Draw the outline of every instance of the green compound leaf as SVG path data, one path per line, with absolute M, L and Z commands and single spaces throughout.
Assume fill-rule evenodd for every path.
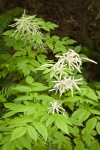
M 8 149 L 13 150 L 15 149 L 15 146 L 13 142 L 8 142 L 3 146 L 3 150 L 10 150 Z
M 76 145 L 75 148 L 75 150 L 85 150 L 84 145 L 81 140 L 77 139 L 74 140 Z
M 47 127 L 52 124 L 55 120 L 56 119 L 52 116 L 49 116 L 46 122 L 46 127 Z
M 52 97 L 45 94 L 40 94 L 42 95 L 38 95 L 36 98 L 36 99 L 41 100 L 48 101 L 46 100 L 50 101 L 52 101 L 56 100 Z
M 22 150 L 23 147 L 21 143 L 17 138 L 15 141 L 14 139 L 14 143 L 19 150 Z
M 90 147 L 90 150 L 100 150 L 100 146 L 98 142 L 99 141 L 94 140 L 96 141 L 93 141 Z
M 28 125 L 27 128 L 27 130 L 31 138 L 36 142 L 37 140 L 37 133 L 35 129 L 30 125 Z
M 100 122 L 98 122 L 96 126 L 96 131 L 97 129 L 98 134 L 100 134 Z
M 94 117 L 90 119 L 89 119 L 86 124 L 85 132 L 86 134 L 90 134 L 93 129 L 95 128 L 97 121 L 98 120 Z
M 72 39 L 68 39 L 67 41 L 66 39 L 66 44 L 68 45 L 76 43 L 78 41 L 76 41 Z
M 18 86 L 13 89 L 20 91 L 21 92 L 31 92 L 32 90 L 30 87 L 26 86 Z
M 46 24 L 46 25 L 49 29 L 53 29 L 59 26 L 57 26 L 57 25 L 48 21 Z M 47 31 L 48 31 L 48 30 L 47 29 Z
M 26 137 L 22 136 L 23 137 L 19 138 L 19 141 L 22 143 L 23 147 L 27 148 L 27 149 L 31 150 L 31 146 L 30 142 Z
M 68 129 L 68 127 L 65 121 L 64 120 L 60 120 L 62 119 L 58 116 L 57 115 L 55 122 L 55 123 L 57 127 L 58 128 L 62 130 L 64 132 L 68 134 L 69 134 Z M 67 118 L 66 117 L 66 119 L 67 119 Z
M 47 46 L 52 50 L 53 50 L 53 44 L 50 42 L 46 42 Z
M 44 55 L 41 55 L 37 56 L 38 61 L 41 63 L 45 63 L 46 61 L 46 56 Z
M 0 132 L 0 142 L 2 139 L 2 134 Z
M 11 140 L 12 141 L 22 136 L 26 133 L 26 127 L 19 127 L 15 129 L 14 129 L 12 133 Z
M 2 117 L 5 118 L 12 116 L 17 112 L 15 111 L 11 111 L 7 113 Z
M 23 95 L 25 96 L 20 96 L 13 100 L 16 101 L 23 101 L 32 100 L 33 99 L 33 95 L 27 96 L 29 95 Z
M 98 100 L 97 96 L 93 89 L 92 89 L 87 86 L 88 87 L 82 88 L 81 89 L 81 95 L 86 97 L 97 102 Z
M 80 121 L 81 122 L 85 121 L 88 117 L 89 117 L 90 113 L 88 110 L 84 109 L 79 109 L 73 112 L 75 113 L 72 114 L 72 118 L 73 117 Z
M 26 82 L 29 84 L 31 84 L 35 81 L 34 80 L 31 76 L 27 76 L 26 78 Z
M 35 82 L 32 84 L 33 86 L 32 90 L 35 91 L 43 91 L 48 89 L 48 87 L 40 83 L 36 82 Z
M 100 115 L 100 111 L 92 108 L 87 109 L 93 114 L 95 114 Z
M 74 49 L 75 52 L 79 53 L 81 50 L 81 46 L 76 46 Z
M 71 125 L 73 124 L 69 121 L 71 120 L 65 116 L 61 114 L 55 114 L 55 116 L 54 114 L 55 118 L 59 118 L 59 120 L 61 120 L 65 122 L 66 124 Z
M 42 135 L 46 142 L 48 135 L 48 133 L 46 128 L 42 123 L 38 122 L 34 122 L 34 125 L 37 131 Z

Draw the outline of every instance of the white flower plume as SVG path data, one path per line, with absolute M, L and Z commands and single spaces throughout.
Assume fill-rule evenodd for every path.
M 82 84 L 81 80 L 82 82 L 82 78 L 78 79 L 74 79 L 74 77 L 71 77 L 71 76 L 67 78 L 65 77 L 61 80 L 57 79 L 59 80 L 53 81 L 51 81 L 55 83 L 54 87 L 52 87 L 54 88 L 49 91 L 54 91 L 55 90 L 57 94 L 58 90 L 60 94 L 61 97 L 62 95 L 66 90 L 68 90 L 66 91 L 71 90 L 72 95 L 73 97 L 73 90 L 74 86 L 78 91 L 82 92 L 81 91 L 78 85 L 78 84 Z
M 80 67 L 82 64 L 81 58 L 80 58 L 79 54 L 75 53 L 72 49 L 68 49 L 70 50 L 66 53 L 62 55 L 64 56 L 55 56 L 58 57 L 58 61 L 53 65 L 51 67 L 52 72 L 50 76 L 51 78 L 55 77 L 61 79 L 65 76 L 68 76 L 68 72 L 67 74 L 68 69 L 70 69 L 75 70 L 73 69 L 79 70 L 77 71 L 81 73 Z
M 66 75 L 67 75 L 66 69 L 67 71 L 68 67 L 70 69 L 75 69 L 80 73 L 81 73 L 81 69 L 80 68 L 82 64 L 82 59 L 84 59 L 93 63 L 97 64 L 96 62 L 88 58 L 82 58 L 78 55 L 80 54 L 77 54 L 74 50 L 70 49 L 69 50 L 67 53 L 63 54 L 63 56 L 55 56 L 58 57 L 58 61 L 53 65 L 52 66 L 51 70 L 53 71 L 50 77 L 52 78 L 53 77 L 59 77 L 59 79 L 60 79 Z
M 67 73 L 66 72 L 67 67 L 66 64 L 63 63 L 65 62 L 59 61 L 53 65 L 51 69 L 52 69 L 53 72 L 52 73 L 50 77 L 53 78 L 51 77 L 55 77 L 59 76 L 60 80 L 64 74 L 64 77 Z
M 51 106 L 51 107 L 48 108 L 49 110 L 48 114 L 53 113 L 53 114 L 58 113 L 58 114 L 64 112 L 65 111 L 61 106 L 61 104 L 60 104 L 56 101 L 52 102 L 50 102 Z
M 16 29 L 14 33 L 12 34 L 15 35 L 16 38 L 19 34 L 20 33 L 25 37 L 27 37 L 29 35 L 35 36 L 37 34 L 42 35 L 42 34 L 39 30 L 40 28 L 37 22 L 36 21 L 34 22 L 35 15 L 33 16 L 26 16 L 25 14 L 25 10 L 24 13 L 23 12 L 22 17 L 18 19 L 19 18 L 16 18 L 14 19 L 15 23 L 11 25 L 10 26 L 14 28 L 15 26 L 16 28 Z
M 73 68 L 77 69 L 81 74 L 80 66 L 82 65 L 81 57 L 80 59 L 79 53 L 78 55 L 74 50 L 70 49 L 69 50 L 67 53 L 63 54 L 63 56 L 57 56 L 55 57 L 59 57 L 58 62 L 60 61 L 61 63 L 61 61 L 67 63 L 69 68 L 71 69 L 75 69 Z
M 81 58 L 84 59 L 93 63 L 97 64 L 97 62 L 91 59 L 87 58 Z

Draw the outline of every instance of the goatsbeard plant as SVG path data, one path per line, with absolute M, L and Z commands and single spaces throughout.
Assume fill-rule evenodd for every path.
M 100 113 L 98 109 L 98 99 L 100 96 L 100 91 L 95 91 L 89 87 L 87 82 L 82 74 L 82 65 L 83 61 L 89 61 L 93 63 L 97 63 L 84 55 L 78 54 L 77 51 L 80 52 L 81 48 L 79 46 L 73 47 L 72 45 L 77 41 L 67 38 L 60 39 L 60 37 L 53 35 L 52 37 L 50 34 L 50 30 L 58 26 L 50 22 L 46 22 L 40 18 L 36 18 L 36 16 L 30 16 L 25 14 L 25 11 L 21 18 L 16 18 L 14 24 L 10 25 L 13 29 L 6 31 L 3 35 L 3 37 L 7 51 L 7 54 L 0 54 L 1 63 L 0 68 L 1 72 L 0 77 L 2 84 L 0 84 L 1 89 L 1 93 L 0 100 L 2 105 L 2 111 L 0 125 L 1 129 L 0 138 L 1 139 L 0 146 L 1 150 L 22 150 L 27 149 L 31 150 L 36 149 L 47 150 L 45 149 L 56 150 L 83 150 L 87 149 L 92 150 L 94 146 L 99 150 L 99 145 L 97 137 L 100 132 L 99 115 Z

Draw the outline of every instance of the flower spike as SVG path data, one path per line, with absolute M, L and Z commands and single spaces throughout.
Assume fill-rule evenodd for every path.
M 66 111 L 61 107 L 61 104 L 60 104 L 56 101 L 52 102 L 50 102 L 51 105 L 52 106 L 48 108 L 49 110 L 48 114 L 52 113 L 55 114 L 55 112 L 59 114 L 60 113 L 62 113 L 62 111 Z

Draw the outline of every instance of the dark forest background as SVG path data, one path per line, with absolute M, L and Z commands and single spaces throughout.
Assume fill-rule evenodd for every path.
M 1 15 L 8 11 L 17 7 L 19 7 L 28 10 L 28 13 L 32 15 L 37 15 L 37 17 L 41 17 L 42 18 L 46 21 L 50 21 L 57 24 L 59 26 L 54 32 L 53 30 L 52 34 L 60 35 L 58 36 L 64 37 L 66 36 L 74 39 L 78 41 L 78 45 L 82 45 L 84 48 L 82 49 L 82 53 L 84 53 L 90 58 L 98 62 L 98 64 L 93 66 L 90 62 L 89 64 L 85 66 L 87 71 L 88 71 L 88 79 L 90 82 L 95 81 L 100 81 L 100 0 L 0 0 L 0 11 Z

